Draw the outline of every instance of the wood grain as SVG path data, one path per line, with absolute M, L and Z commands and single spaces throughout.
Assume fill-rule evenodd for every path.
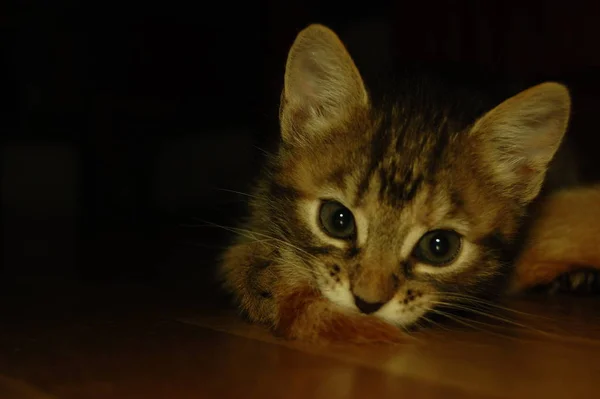
M 519 299 L 503 305 L 511 310 L 494 313 L 505 320 L 482 319 L 469 320 L 470 328 L 456 322 L 412 333 L 405 342 L 394 346 L 316 346 L 278 339 L 261 328 L 247 324 L 232 311 L 224 309 L 207 298 L 184 295 L 179 291 L 123 286 L 83 287 L 26 297 L 16 291 L 11 295 L 4 293 L 0 305 L 0 391 L 4 398 L 178 398 L 400 398 L 526 398 L 595 397 L 597 389 L 595 376 L 600 375 L 600 317 L 597 298 L 548 297 L 544 296 Z

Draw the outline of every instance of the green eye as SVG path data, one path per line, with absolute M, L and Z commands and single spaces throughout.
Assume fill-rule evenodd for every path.
M 461 236 L 456 232 L 448 230 L 435 230 L 427 233 L 420 239 L 415 248 L 413 255 L 420 261 L 427 264 L 435 266 L 445 266 L 451 264 L 457 257 L 461 249 Z
M 321 205 L 319 217 L 322 228 L 326 234 L 332 237 L 340 239 L 349 239 L 353 237 L 355 233 L 355 224 L 353 215 L 351 211 L 338 202 L 334 201 L 326 201 Z

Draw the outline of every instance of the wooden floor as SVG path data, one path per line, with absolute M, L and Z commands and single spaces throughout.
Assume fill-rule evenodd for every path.
M 134 398 L 261 398 L 537 398 L 600 398 L 597 386 L 600 379 L 600 323 L 599 300 L 594 298 L 532 298 L 515 301 L 505 306 L 519 311 L 504 311 L 507 322 L 478 321 L 469 328 L 460 324 L 443 326 L 415 333 L 403 344 L 393 348 L 377 347 L 339 347 L 320 348 L 277 340 L 261 329 L 246 324 L 228 311 L 221 310 L 205 297 L 184 294 L 180 291 L 128 286 L 96 286 L 41 291 L 3 290 L 0 306 L 0 398 L 81 398 L 85 399 Z

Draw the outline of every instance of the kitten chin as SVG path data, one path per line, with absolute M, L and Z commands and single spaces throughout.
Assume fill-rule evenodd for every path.
M 562 84 L 549 82 L 535 86 L 488 108 L 487 112 L 473 111 L 467 104 L 481 104 L 463 90 L 424 80 L 402 82 L 397 95 L 376 98 L 368 91 L 355 64 L 336 34 L 322 25 L 311 25 L 298 35 L 288 55 L 280 110 L 281 144 L 276 154 L 271 156 L 252 193 L 248 220 L 237 230 L 241 235 L 225 252 L 219 271 L 224 285 L 251 321 L 267 325 L 284 338 L 318 342 L 390 343 L 405 340 L 401 327 L 410 328 L 427 320 L 427 314 L 444 315 L 448 309 L 466 309 L 502 293 L 516 255 L 528 209 L 540 193 L 549 166 L 562 141 L 569 120 L 570 94 Z

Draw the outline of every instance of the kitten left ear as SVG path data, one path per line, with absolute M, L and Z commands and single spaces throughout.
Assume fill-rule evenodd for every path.
M 485 167 L 491 173 L 496 184 L 500 185 L 507 194 L 524 204 L 531 202 L 540 192 L 549 164 L 561 143 L 567 128 L 570 112 L 570 97 L 568 89 L 563 85 L 552 82 L 546 82 L 528 89 L 505 101 L 479 119 L 472 128 L 471 137 L 475 139 L 481 162 L 485 163 Z
M 368 106 L 368 95 L 360 75 L 351 57 L 337 35 L 324 25 L 312 24 L 299 33 L 289 52 L 286 67 L 284 89 L 281 97 L 280 118 L 283 140 L 290 142 L 300 142 L 323 133 L 336 124 L 342 123 L 350 117 L 351 113 Z

